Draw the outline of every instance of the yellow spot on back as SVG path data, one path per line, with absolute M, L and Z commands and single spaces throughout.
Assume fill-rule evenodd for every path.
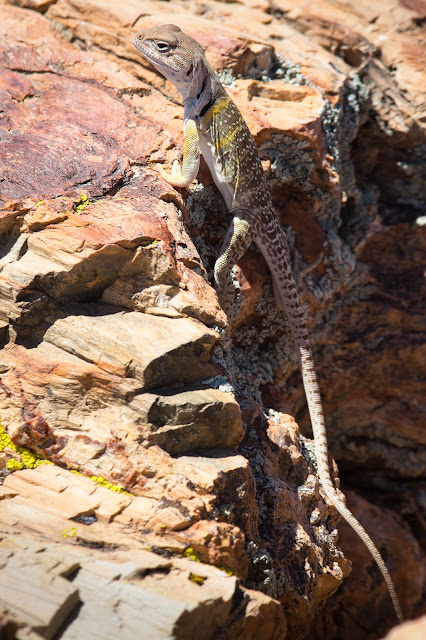
M 240 122 L 236 122 L 227 134 L 227 135 L 222 134 L 220 138 L 216 143 L 216 147 L 218 150 L 222 150 L 226 148 L 233 140 L 237 134 L 241 130 Z M 238 162 L 238 158 L 236 158 L 236 162 Z
M 203 118 L 203 124 L 205 127 L 209 127 L 214 117 L 219 115 L 223 111 L 225 110 L 228 105 L 231 101 L 230 97 L 227 95 L 215 102 L 213 106 L 206 112 Z
M 236 109 L 232 111 L 232 101 L 229 96 L 225 96 L 217 101 L 204 116 L 203 123 L 204 127 L 206 128 L 210 127 L 213 122 L 219 121 L 218 126 L 221 135 L 215 141 L 216 151 L 224 150 L 229 146 L 240 131 L 244 124 L 242 117 Z M 229 110 L 228 117 L 224 119 L 227 121 L 225 126 L 223 126 L 222 117 L 227 110 Z

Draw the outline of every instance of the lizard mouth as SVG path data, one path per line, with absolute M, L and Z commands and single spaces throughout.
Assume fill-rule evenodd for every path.
M 132 43 L 139 52 L 141 53 L 146 57 L 150 59 L 150 57 L 146 49 L 143 45 L 143 41 L 142 43 L 136 34 L 132 39 Z

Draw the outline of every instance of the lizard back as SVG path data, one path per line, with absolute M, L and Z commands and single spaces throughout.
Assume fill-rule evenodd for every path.
M 218 96 L 207 110 L 200 118 L 200 135 L 201 151 L 209 167 L 212 171 L 213 177 L 229 208 L 244 207 L 260 214 L 261 210 L 272 208 L 272 204 L 263 169 L 258 154 L 256 143 L 239 110 L 225 90 L 222 95 Z M 203 148 L 203 144 L 207 145 L 208 149 Z M 228 194 L 232 195 L 231 203 Z

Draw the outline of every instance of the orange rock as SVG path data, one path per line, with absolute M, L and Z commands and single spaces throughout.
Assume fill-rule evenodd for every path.
M 5 549 L 8 602 L 0 601 L 0 610 L 20 603 L 22 580 L 15 580 L 16 567 L 29 567 L 24 577 L 37 606 L 24 605 L 13 613 L 28 638 L 37 631 L 50 637 L 71 612 L 71 637 L 140 632 L 141 625 L 161 637 L 179 632 L 183 638 L 211 632 L 223 640 L 290 637 L 360 638 L 369 622 L 369 637 L 379 637 L 393 621 L 383 583 L 374 577 L 355 540 L 345 547 L 355 569 L 318 618 L 319 611 L 349 573 L 349 562 L 337 548 L 337 515 L 317 483 L 311 442 L 300 436 L 293 414 L 309 434 L 304 398 L 291 335 L 274 302 L 267 270 L 260 254 L 249 251 L 239 264 L 240 313 L 230 330 L 209 281 L 230 218 L 204 164 L 195 188 L 176 190 L 159 177 L 157 167 L 181 158 L 183 111 L 178 93 L 131 46 L 132 30 L 172 20 L 200 41 L 256 137 L 277 210 L 288 231 L 291 259 L 307 314 L 324 403 L 330 444 L 347 482 L 390 507 L 406 522 L 363 503 L 369 531 L 386 548 L 407 616 L 418 612 L 424 563 L 417 541 L 424 531 L 419 498 L 425 468 L 419 374 L 424 358 L 419 339 L 423 328 L 420 302 L 422 250 L 422 155 L 424 136 L 422 16 L 416 0 L 368 2 L 280 0 L 279 7 L 262 0 L 172 5 L 150 0 L 139 3 L 21 0 L 0 6 L 0 203 L 0 419 L 15 446 L 28 448 L 51 461 L 133 492 L 133 496 L 115 493 L 86 478 L 49 466 L 9 474 L 8 461 L 23 465 L 28 456 L 10 445 L 4 449 L 0 509 L 1 549 Z M 213 563 L 245 577 L 250 589 L 206 563 Z M 146 597 L 159 614 L 145 619 L 139 603 Z M 172 603 L 165 593 L 172 585 L 179 597 Z M 41 605 L 38 621 L 24 616 Z M 288 414 L 263 415 L 266 407 Z M 400 547 L 408 560 L 401 571 Z M 115 611 L 118 628 L 108 626 Z

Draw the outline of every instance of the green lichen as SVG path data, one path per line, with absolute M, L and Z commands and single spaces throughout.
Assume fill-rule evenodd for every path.
M 195 550 L 191 547 L 189 547 L 183 551 L 183 556 L 188 558 L 196 562 L 201 562 L 200 558 L 195 554 Z
M 189 575 L 189 579 L 196 584 L 200 585 L 201 586 L 203 585 L 206 579 L 205 577 L 190 573 Z

